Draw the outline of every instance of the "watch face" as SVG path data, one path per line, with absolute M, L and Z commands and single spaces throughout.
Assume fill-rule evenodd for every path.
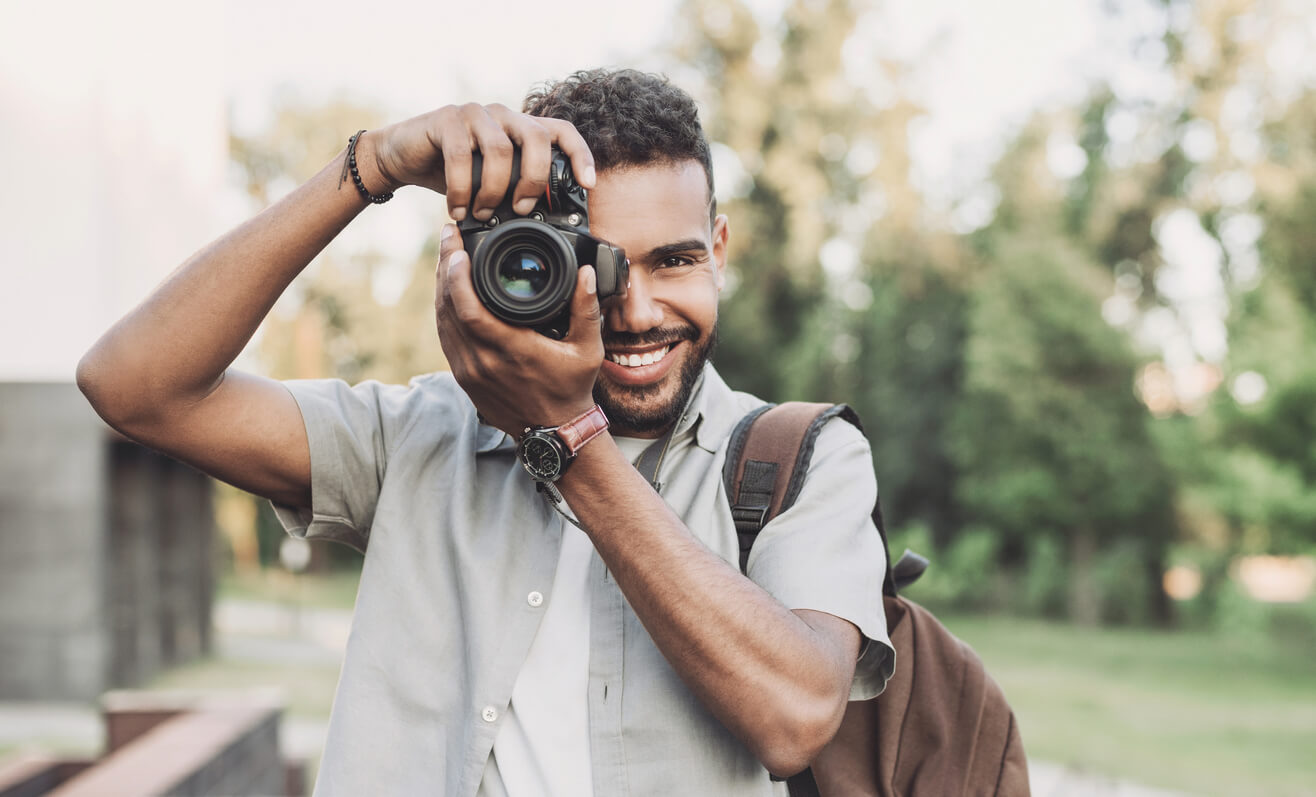
M 552 441 L 542 436 L 530 434 L 522 441 L 519 452 L 521 464 L 536 481 L 554 481 L 561 475 L 563 462 L 562 452 Z

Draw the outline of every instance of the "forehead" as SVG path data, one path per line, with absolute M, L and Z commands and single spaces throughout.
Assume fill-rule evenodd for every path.
M 707 179 L 702 166 L 694 159 L 677 162 L 625 167 L 599 173 L 596 186 L 589 194 L 590 229 L 594 235 L 625 248 L 640 251 L 674 241 L 694 238 L 705 239 L 709 234 L 709 200 Z

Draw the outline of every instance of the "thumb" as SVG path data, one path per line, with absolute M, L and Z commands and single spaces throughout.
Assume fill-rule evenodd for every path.
M 594 268 L 590 266 L 583 266 L 578 271 L 576 289 L 573 296 L 570 325 L 566 341 L 573 343 L 580 343 L 590 340 L 597 340 L 600 335 L 601 315 L 597 292 L 597 280 Z

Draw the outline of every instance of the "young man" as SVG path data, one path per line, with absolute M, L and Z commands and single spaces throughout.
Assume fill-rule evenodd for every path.
M 720 477 L 728 433 L 761 400 L 731 391 L 706 361 L 714 341 L 730 226 L 715 210 L 709 150 L 692 99 L 664 79 L 634 72 L 598 70 L 576 74 L 529 96 L 522 114 L 497 105 L 448 107 L 362 136 L 354 149 L 362 190 L 341 178 L 345 153 L 287 197 L 197 254 L 94 346 L 79 366 L 78 382 L 101 415 L 123 433 L 275 502 L 290 533 L 347 542 L 366 551 L 356 609 L 317 786 L 317 794 L 582 795 L 784 795 L 784 784 L 769 779 L 801 771 L 835 733 L 847 701 L 879 693 L 893 665 L 882 609 L 883 546 L 868 516 L 876 490 L 866 441 L 846 422 L 827 425 L 799 502 L 763 529 L 744 577 L 737 568 L 738 542 Z M 279 295 L 320 250 L 375 197 L 411 184 L 445 193 L 452 219 L 486 219 L 508 190 L 513 145 L 522 151 L 521 178 L 513 188 L 516 211 L 528 213 L 547 183 L 551 146 L 562 149 L 589 195 L 590 230 L 630 256 L 629 290 L 599 305 L 592 267 L 578 270 L 568 335 L 560 341 L 495 319 L 473 292 L 469 259 L 455 225 L 445 226 L 435 292 L 438 330 L 452 373 L 417 377 L 409 387 L 317 381 L 283 383 L 226 370 Z M 554 507 L 518 461 L 517 441 L 528 434 L 557 435 L 575 452 L 566 469 L 548 475 L 564 502 Z M 655 439 L 666 447 L 656 489 L 631 465 Z M 472 197 L 471 151 L 483 156 L 482 188 Z

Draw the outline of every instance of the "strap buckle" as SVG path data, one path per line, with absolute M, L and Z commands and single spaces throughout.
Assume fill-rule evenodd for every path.
M 731 514 L 738 532 L 755 532 L 761 529 L 764 524 L 770 507 L 766 505 L 733 505 L 731 509 Z

